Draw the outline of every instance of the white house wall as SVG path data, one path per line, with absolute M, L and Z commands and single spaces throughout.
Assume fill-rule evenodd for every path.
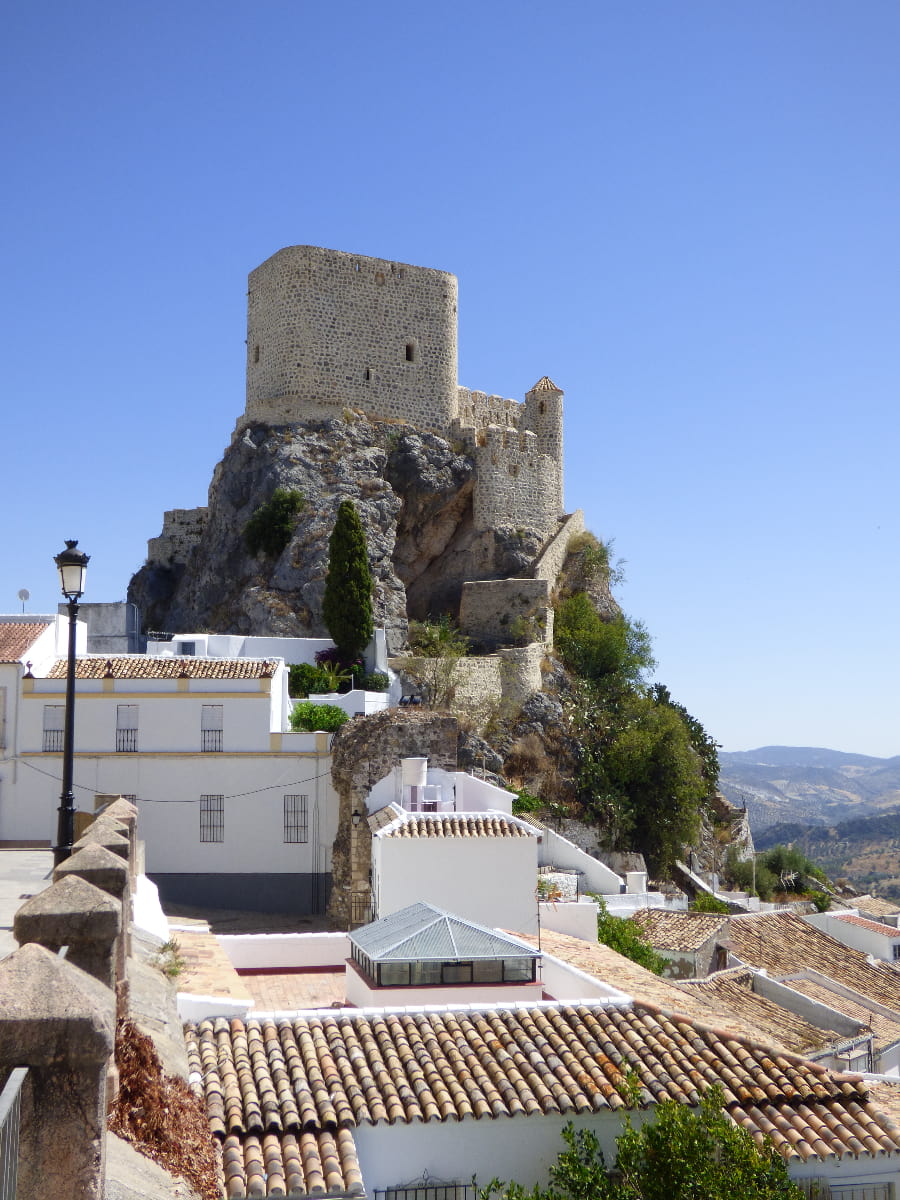
M 844 945 L 888 962 L 894 962 L 893 948 L 900 945 L 900 929 L 889 934 L 882 934 L 845 920 L 841 920 L 827 913 L 805 915 L 805 920 Z
M 488 926 L 528 933 L 537 933 L 537 906 L 535 895 L 537 864 L 537 841 L 531 837 L 499 838 L 377 837 L 373 838 L 373 859 L 377 916 L 381 918 L 417 901 L 425 901 L 461 917 Z

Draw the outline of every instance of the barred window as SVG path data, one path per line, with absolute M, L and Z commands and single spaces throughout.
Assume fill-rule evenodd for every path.
M 63 705 L 45 705 L 43 715 L 43 738 L 42 749 L 46 752 L 61 752 L 63 748 L 64 726 L 64 714 L 65 710 Z
M 136 752 L 138 747 L 137 739 L 138 735 L 138 706 L 127 704 L 117 705 L 116 752 Z
M 203 705 L 201 715 L 201 752 L 221 752 L 223 748 L 223 705 Z
M 308 841 L 308 796 L 301 794 L 284 795 L 284 843 L 304 843 Z
M 224 842 L 224 795 L 202 795 L 200 807 L 200 842 Z

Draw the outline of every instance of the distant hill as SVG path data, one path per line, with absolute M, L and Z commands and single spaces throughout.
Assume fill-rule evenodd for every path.
M 818 825 L 778 824 L 770 825 L 756 836 L 755 841 L 758 850 L 767 849 L 775 845 L 791 843 L 825 871 L 831 879 L 846 878 L 860 891 L 872 891 L 880 895 L 900 900 L 900 806 L 872 816 L 861 816 L 841 821 L 832 826 Z
M 720 753 L 720 788 L 729 800 L 740 807 L 746 803 L 751 827 L 758 844 L 762 845 L 761 832 L 773 825 L 797 827 L 834 825 L 845 820 L 877 815 L 900 804 L 900 756 L 885 759 L 812 747 L 770 746 L 743 752 Z

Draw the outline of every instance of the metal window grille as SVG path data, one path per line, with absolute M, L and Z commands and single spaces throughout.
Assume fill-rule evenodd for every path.
M 372 919 L 372 900 L 369 892 L 351 892 L 350 899 L 350 921 L 353 928 L 369 923 Z
M 63 751 L 64 727 L 64 705 L 45 705 L 43 715 L 43 739 L 42 748 L 44 752 L 59 752 Z
M 894 1188 L 891 1182 L 879 1182 L 875 1183 L 841 1186 L 831 1185 L 830 1190 L 831 1200 L 894 1200 Z
M 116 752 L 128 752 L 132 753 L 137 751 L 137 735 L 138 731 L 135 729 L 117 729 L 116 734 Z
M 453 1183 L 440 1183 L 432 1181 L 423 1181 L 409 1185 L 392 1187 L 384 1189 L 374 1189 L 375 1200 L 475 1200 L 476 1192 L 473 1184 Z
M 137 751 L 138 723 L 138 705 L 117 705 L 116 748 L 116 752 L 127 752 L 132 753 Z
M 200 812 L 200 842 L 224 842 L 224 795 L 202 795 L 201 799 Z
M 0 1200 L 15 1200 L 17 1189 L 17 1179 L 22 1088 L 29 1069 L 24 1067 L 13 1069 L 0 1093 Z
M 223 748 L 223 705 L 203 705 L 201 713 L 201 751 L 206 752 L 221 752 Z
M 289 794 L 284 796 L 284 843 L 306 843 L 308 839 L 308 796 L 301 794 Z

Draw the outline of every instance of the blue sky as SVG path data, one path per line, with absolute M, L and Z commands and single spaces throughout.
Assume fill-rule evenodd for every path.
M 56 607 L 54 556 L 70 536 L 92 555 L 87 599 L 121 599 L 167 508 L 200 505 L 243 402 L 246 273 L 283 245 L 313 244 L 448 270 L 460 277 L 460 383 L 518 398 L 545 372 L 566 390 L 566 498 L 627 562 L 621 603 L 652 632 L 661 679 L 729 750 L 774 743 L 822 746 L 886 756 L 899 753 L 897 607 L 900 584 L 897 489 L 900 146 L 898 131 L 900 7 L 890 1 L 748 0 L 452 4 L 204 0 L 68 4 L 36 1 L 7 10 L 0 54 L 5 185 L 0 193 L 3 457 L 8 513 L 0 578 L 0 610 L 18 611 L 17 590 L 28 587 L 31 612 Z

